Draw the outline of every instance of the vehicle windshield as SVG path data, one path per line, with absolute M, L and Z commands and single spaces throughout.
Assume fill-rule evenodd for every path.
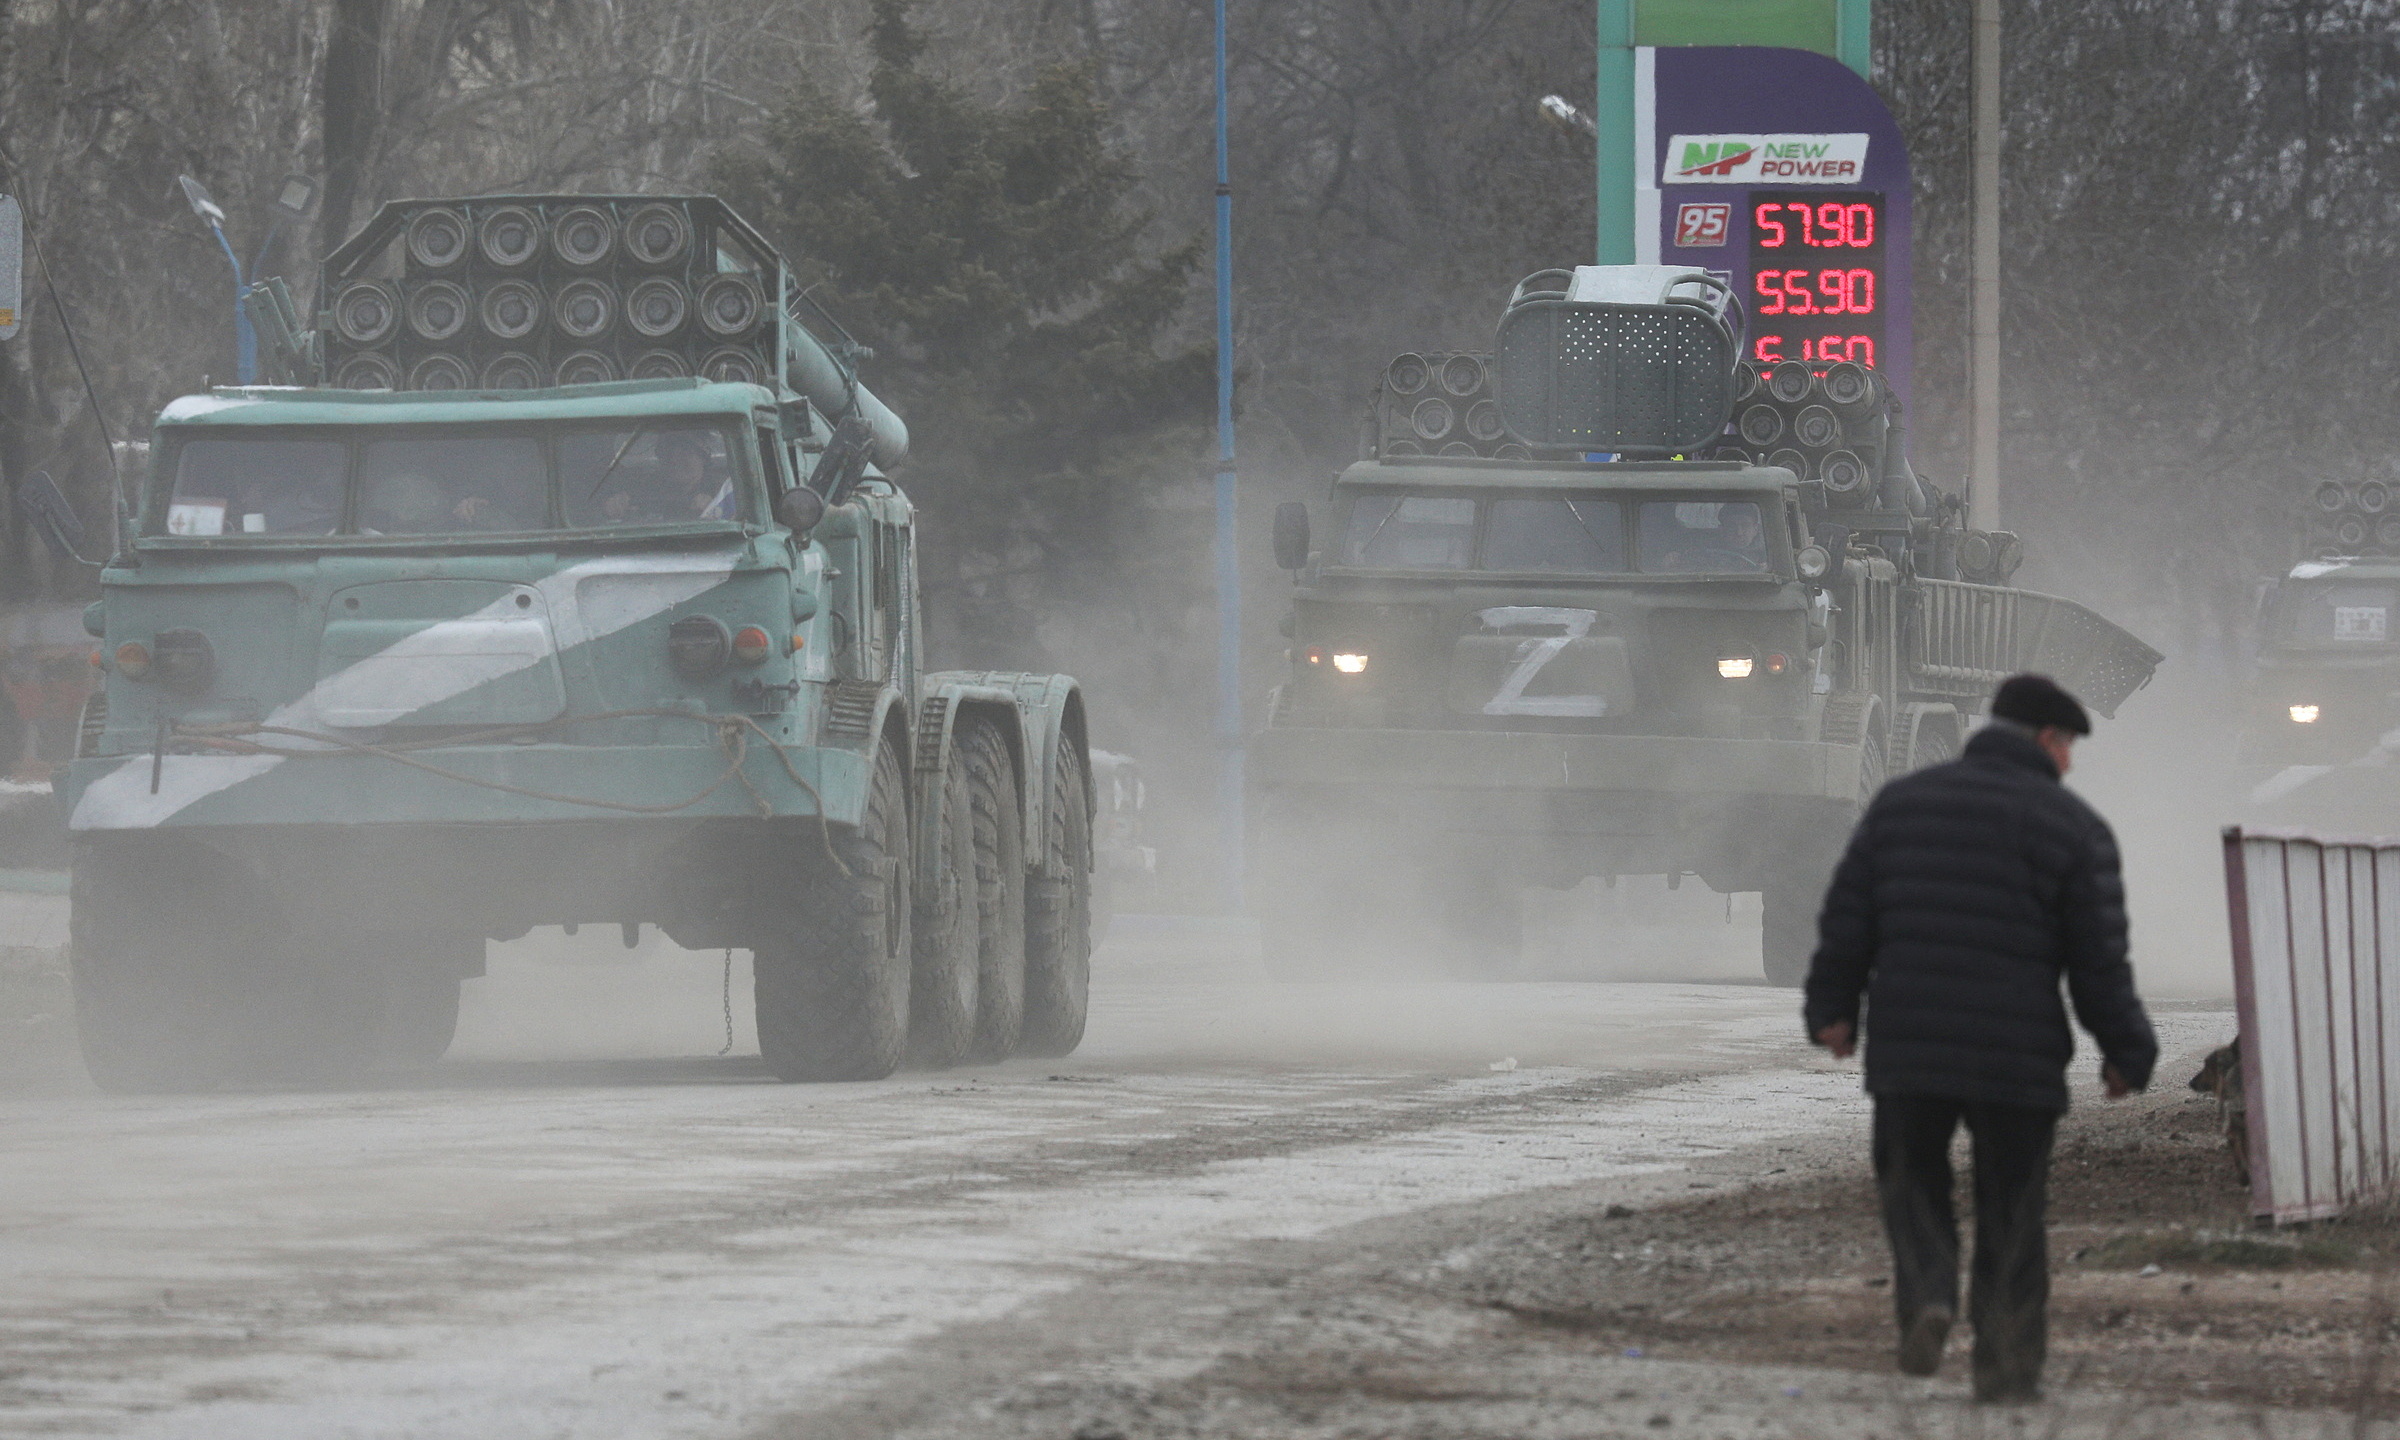
M 1651 502 L 1642 503 L 1637 526 L 1640 569 L 1655 573 L 1710 573 L 1755 574 L 1768 569 L 1769 552 L 1759 506 L 1749 502 Z
M 1471 563 L 1477 504 L 1468 498 L 1387 494 L 1361 496 L 1352 506 L 1347 530 L 1339 550 L 1341 565 L 1369 568 L 1426 569 L 1464 569 Z
M 569 525 L 581 527 L 651 524 L 698 519 L 718 520 L 736 518 L 737 489 L 723 436 L 712 430 L 678 428 L 571 432 L 560 437 L 558 448 L 561 495 Z
M 380 435 L 346 432 L 343 437 L 191 438 L 175 452 L 169 492 L 151 533 L 174 536 L 473 535 L 741 520 L 749 508 L 726 430 L 681 419 L 665 423 L 562 430 Z
M 212 440 L 189 443 L 180 451 L 173 491 L 163 522 L 163 533 L 180 536 L 215 536 L 229 533 L 331 535 L 341 523 L 347 462 L 346 446 L 337 441 L 281 440 Z
M 1368 492 L 1353 499 L 1330 564 L 1366 569 L 1459 570 L 1568 575 L 1666 574 L 1753 575 L 1771 573 L 1775 560 L 1766 529 L 1767 510 L 1748 500 L 1655 500 L 1584 492 L 1478 497 Z
M 2391 621 L 2395 597 L 2393 585 L 2336 583 L 2287 586 L 2281 602 L 2288 638 L 2301 644 L 2383 644 L 2391 640 Z
M 1608 573 L 1626 570 L 1622 512 L 1619 502 L 1587 495 L 1503 499 L 1491 502 L 1482 567 L 1489 570 L 1552 573 Z

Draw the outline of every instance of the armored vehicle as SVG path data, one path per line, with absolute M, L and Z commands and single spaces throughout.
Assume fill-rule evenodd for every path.
M 905 453 L 907 430 L 855 377 L 859 348 L 803 298 L 783 257 L 721 203 L 706 197 L 533 196 L 392 203 L 326 261 L 324 313 L 305 326 L 274 281 L 247 296 L 280 384 L 195 393 L 166 405 L 88 624 L 105 668 L 61 791 L 74 840 L 73 973 L 85 1059 L 104 1087 L 168 1088 L 439 1056 L 487 942 L 548 924 L 652 924 L 686 947 L 751 949 L 761 1051 L 785 1080 L 877 1078 L 899 1066 L 1071 1051 L 1084 1029 L 1093 800 L 1080 691 L 1068 676 L 926 670 L 916 568 L 916 511 L 885 471 Z
M 1738 363 L 1738 320 L 1706 273 L 1653 266 L 1538 274 L 1518 289 L 1491 352 L 1400 356 L 1387 370 L 1365 432 L 1365 456 L 1334 480 L 1326 543 L 1314 546 L 1307 507 L 1287 505 L 1277 518 L 1277 563 L 1296 574 L 1287 674 L 1250 752 L 1253 900 L 1271 967 L 1291 973 L 1381 955 L 1429 934 L 1477 970 L 1504 969 L 1518 942 L 1521 887 L 1657 874 L 1764 897 L 1763 966 L 1771 982 L 1793 985 L 1805 974 L 1821 890 L 1861 804 L 1888 776 L 1952 755 L 1996 681 L 2021 669 L 2051 672 L 2106 715 L 2149 678 L 2159 654 L 2074 602 L 2006 587 L 2022 549 L 2013 536 L 1967 529 L 1960 504 L 1911 472 L 1888 387 L 1858 364 Z
M 2241 760 L 2257 766 L 2337 766 L 2366 758 L 2400 722 L 2400 638 L 2393 625 L 2400 592 L 2400 494 L 2386 481 L 2369 479 L 2354 484 L 2326 479 L 2313 488 L 2302 536 L 2308 558 L 2261 589 L 2240 751 Z

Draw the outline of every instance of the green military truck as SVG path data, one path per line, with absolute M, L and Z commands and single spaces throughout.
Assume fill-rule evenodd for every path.
M 480 973 L 485 944 L 540 925 L 653 924 L 682 946 L 753 951 L 758 1037 L 768 1066 L 786 1080 L 874 1079 L 899 1066 L 1070 1052 L 1085 1027 L 1093 802 L 1082 700 L 1068 676 L 926 670 L 912 504 L 885 472 L 905 453 L 906 429 L 855 377 L 858 347 L 805 301 L 783 256 L 721 203 L 706 197 L 526 196 L 392 203 L 326 261 L 323 314 L 305 325 L 275 282 L 247 296 L 279 384 L 207 390 L 165 407 L 86 626 L 101 639 L 104 674 L 61 789 L 74 842 L 73 975 L 84 1056 L 102 1086 L 148 1090 L 433 1059 L 450 1043 L 462 979 Z
M 2074 602 L 2006 587 L 2021 549 L 2013 536 L 1964 527 L 1959 506 L 1910 471 L 1889 390 L 1864 366 L 1738 363 L 1738 322 L 1705 272 L 1658 267 L 1593 267 L 1535 276 L 1518 289 L 1491 353 L 1403 354 L 1385 371 L 1358 460 L 1334 481 L 1322 547 L 1304 505 L 1277 515 L 1277 561 L 1296 575 L 1287 673 L 1249 750 L 1252 902 L 1271 969 L 1301 975 L 1381 960 L 1429 936 L 1473 972 L 1505 971 L 1520 941 L 1520 891 L 1630 875 L 1694 876 L 1717 891 L 1762 893 L 1764 973 L 1794 985 L 1805 973 L 1821 889 L 1861 803 L 1889 776 L 1954 754 L 1995 681 L 2022 668 L 2051 672 L 2106 715 L 2149 678 L 2159 654 Z

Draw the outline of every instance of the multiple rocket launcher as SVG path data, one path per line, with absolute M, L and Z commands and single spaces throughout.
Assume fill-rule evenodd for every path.
M 600 196 L 502 196 L 471 200 L 391 201 L 325 261 L 322 312 L 313 326 L 302 326 L 280 281 L 270 281 L 245 295 L 271 368 L 283 382 L 366 390 L 496 393 L 625 380 L 696 380 L 758 384 L 804 396 L 832 423 L 856 415 L 866 428 L 874 461 L 888 470 L 907 452 L 907 427 L 855 378 L 855 362 L 868 354 L 802 294 L 788 263 L 760 234 L 714 197 Z M 806 308 L 829 341 L 800 320 Z

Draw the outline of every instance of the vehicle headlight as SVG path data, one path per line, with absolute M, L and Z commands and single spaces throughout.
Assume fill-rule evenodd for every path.
M 704 680 L 723 669 L 731 656 L 733 637 L 727 626 L 712 615 L 690 615 L 675 619 L 668 628 L 668 648 L 670 661 L 676 672 L 688 680 Z
M 1369 655 L 1363 651 L 1337 651 L 1331 656 L 1332 664 L 1336 671 L 1346 675 L 1357 675 L 1365 672 L 1369 664 Z
M 1754 658 L 1747 654 L 1720 656 L 1717 661 L 1717 671 L 1722 678 L 1729 679 L 1750 678 L 1755 666 Z
M 1830 571 L 1832 562 L 1829 552 L 1821 546 L 1811 544 L 1800 549 L 1795 556 L 1795 563 L 1798 574 L 1804 580 L 1815 581 L 1824 579 Z
M 2288 714 L 2291 721 L 2297 724 L 2313 724 L 2319 720 L 2321 711 L 2317 704 L 2295 704 L 2288 707 Z
M 200 631 L 186 627 L 159 631 L 153 641 L 155 676 L 171 688 L 194 692 L 206 690 L 215 679 L 216 661 L 211 643 Z

